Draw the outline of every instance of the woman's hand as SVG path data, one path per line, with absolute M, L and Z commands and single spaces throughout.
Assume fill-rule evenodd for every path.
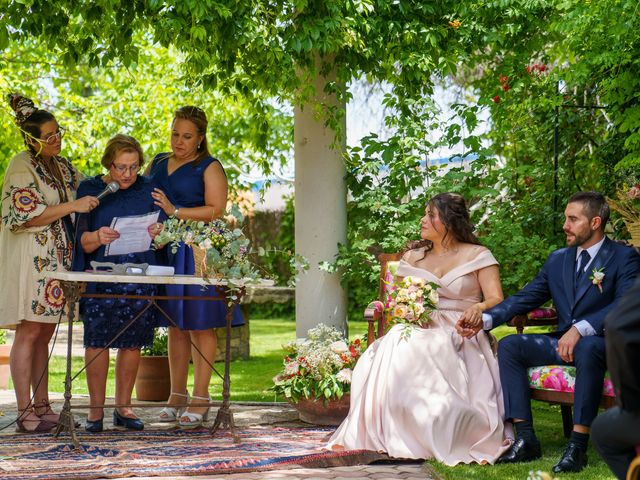
M 456 324 L 456 329 L 460 335 L 466 338 L 470 338 L 476 335 L 483 327 L 482 312 L 482 307 L 478 304 L 474 304 L 465 310 Z
M 172 216 L 175 212 L 176 208 L 168 199 L 164 192 L 158 188 L 154 188 L 154 191 L 150 194 L 154 200 L 154 204 L 159 207 L 164 211 L 167 216 Z
M 161 223 L 156 223 L 151 225 L 150 225 L 147 230 L 152 240 L 163 230 L 163 224 Z
M 96 197 L 92 196 L 85 196 L 70 202 L 72 208 L 74 212 L 81 213 L 88 213 L 99 205 L 100 201 Z
M 108 227 L 104 226 L 96 231 L 97 237 L 100 245 L 107 245 L 111 243 L 117 239 L 120 235 L 117 231 Z

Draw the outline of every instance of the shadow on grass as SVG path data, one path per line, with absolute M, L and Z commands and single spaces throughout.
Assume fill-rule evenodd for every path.
M 558 461 L 568 441 L 563 437 L 560 407 L 546 403 L 534 401 L 533 405 L 534 425 L 542 446 L 543 457 L 537 461 L 525 463 L 508 465 L 461 465 L 450 467 L 435 461 L 427 461 L 427 467 L 437 474 L 439 478 L 447 480 L 460 479 L 504 480 L 526 480 L 530 471 L 544 471 L 550 473 L 552 468 Z M 607 466 L 594 449 L 590 448 L 588 452 L 589 466 L 578 474 L 557 475 L 562 478 L 581 480 L 616 480 Z

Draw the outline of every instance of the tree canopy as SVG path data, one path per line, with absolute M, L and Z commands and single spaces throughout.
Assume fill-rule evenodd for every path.
M 636 0 L 478 0 L 474 1 L 360 0 L 235 1 L 193 0 L 168 1 L 154 0 L 58 0 L 54 4 L 32 0 L 5 1 L 0 18 L 0 44 L 3 71 L 10 71 L 1 88 L 17 85 L 37 89 L 33 69 L 57 72 L 52 82 L 76 97 L 51 99 L 65 105 L 68 115 L 77 114 L 99 89 L 101 106 L 83 112 L 78 140 L 99 146 L 98 129 L 113 129 L 116 122 L 135 117 L 135 132 L 150 146 L 158 131 L 147 119 L 170 116 L 169 111 L 187 98 L 210 105 L 222 133 L 218 149 L 232 157 L 258 161 L 268 170 L 272 156 L 282 160 L 292 147 L 291 114 L 283 105 L 304 105 L 311 96 L 307 80 L 332 69 L 338 81 L 325 83 L 325 91 L 349 98 L 349 82 L 359 78 L 388 85 L 386 121 L 393 133 L 388 139 L 370 135 L 346 155 L 350 193 L 349 244 L 344 246 L 338 264 L 345 268 L 345 280 L 372 291 L 377 251 L 398 249 L 413 234 L 426 197 L 438 190 L 456 190 L 469 198 L 481 234 L 501 262 L 508 292 L 525 283 L 550 249 L 562 243 L 560 228 L 564 199 L 577 190 L 597 189 L 612 195 L 618 183 L 635 179 L 640 165 L 640 17 Z M 461 101 L 453 105 L 453 118 L 440 120 L 432 95 L 438 82 L 460 90 Z M 450 146 L 464 163 L 452 162 L 445 174 L 424 162 L 441 145 Z M 328 124 L 345 111 L 324 110 Z M 444 132 L 436 142 L 426 140 L 432 131 Z M 488 127 L 478 129 L 485 116 Z

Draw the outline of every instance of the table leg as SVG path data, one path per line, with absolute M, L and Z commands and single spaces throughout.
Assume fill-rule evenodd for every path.
M 241 443 L 237 434 L 233 414 L 230 410 L 230 368 L 231 346 L 231 327 L 234 310 L 239 300 L 227 309 L 226 322 L 226 340 L 225 363 L 223 383 L 223 390 L 222 395 L 223 399 L 221 407 L 219 408 L 213 424 L 210 428 L 212 436 L 219 429 L 229 429 L 232 435 L 234 443 Z
M 84 288 L 84 284 L 79 284 L 72 282 L 59 281 L 66 300 L 66 306 L 68 309 L 68 329 L 67 352 L 65 382 L 64 403 L 56 430 L 55 435 L 57 438 L 63 431 L 68 431 L 71 437 L 75 449 L 80 449 L 80 445 L 75 432 L 75 421 L 71 409 L 71 400 L 72 396 L 71 392 L 72 382 L 71 372 L 72 366 L 72 345 L 73 323 L 75 315 L 75 306 Z

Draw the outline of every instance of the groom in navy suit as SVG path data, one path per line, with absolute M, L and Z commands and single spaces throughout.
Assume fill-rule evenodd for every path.
M 570 197 L 565 212 L 564 230 L 568 247 L 553 252 L 535 278 L 520 291 L 483 313 L 483 326 L 460 324 L 456 328 L 465 337 L 473 336 L 482 328 L 489 330 L 552 300 L 558 316 L 558 328 L 556 332 L 545 334 L 508 335 L 499 342 L 498 359 L 504 399 L 506 419 L 513 422 L 517 433 L 516 440 L 509 450 L 498 459 L 499 464 L 533 460 L 541 457 L 541 449 L 533 428 L 528 376 L 527 371 L 529 367 L 553 364 L 576 366 L 574 402 L 574 428 L 568 445 L 559 461 L 553 468 L 554 473 L 583 470 L 587 463 L 586 451 L 588 444 L 590 425 L 597 414 L 606 368 L 604 333 L 604 319 L 621 297 L 632 285 L 640 270 L 640 257 L 634 249 L 615 243 L 605 236 L 604 229 L 609 217 L 609 207 L 604 197 L 598 192 L 580 192 Z

